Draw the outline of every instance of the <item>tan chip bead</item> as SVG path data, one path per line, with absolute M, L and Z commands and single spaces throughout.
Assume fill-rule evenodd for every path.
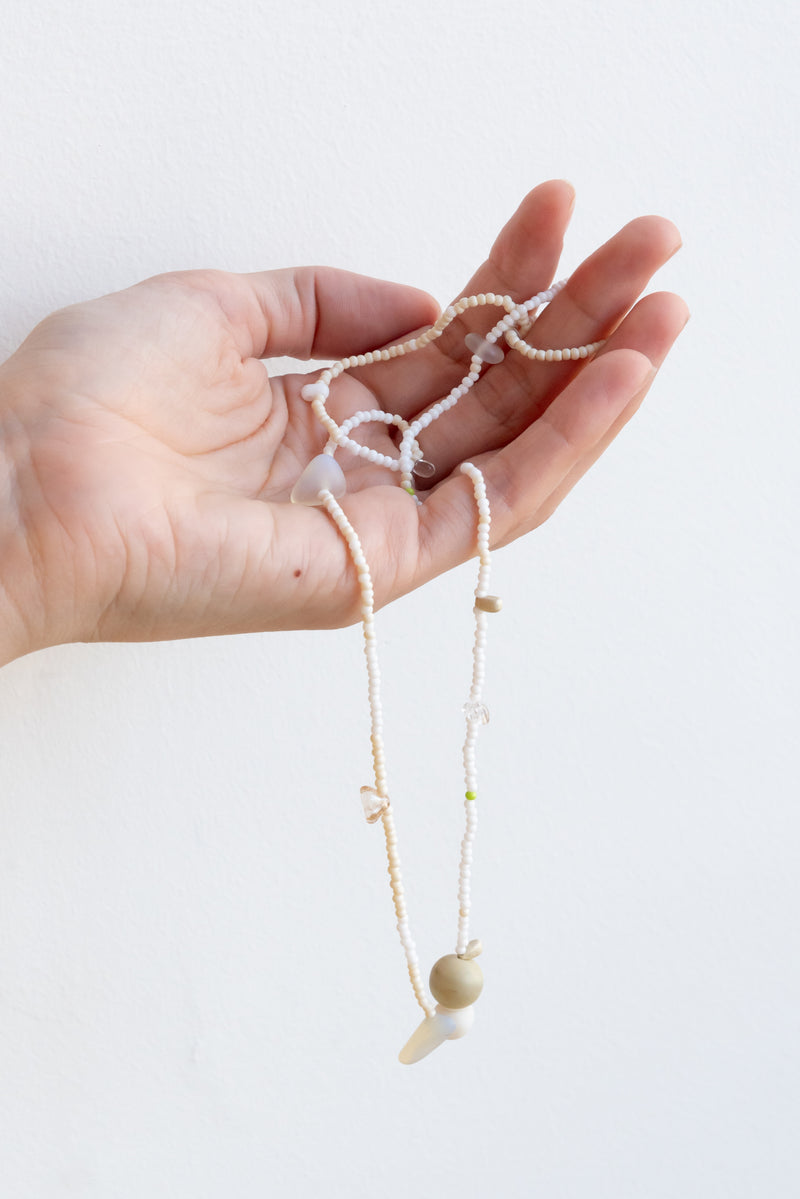
M 498 596 L 487 595 L 477 597 L 475 601 L 475 608 L 481 611 L 492 613 L 499 612 L 502 608 L 502 599 Z

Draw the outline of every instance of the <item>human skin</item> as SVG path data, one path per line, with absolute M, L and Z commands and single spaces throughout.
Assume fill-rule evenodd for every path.
M 161 275 L 115 294 L 62 309 L 41 322 L 0 370 L 0 664 L 49 645 L 73 641 L 168 639 L 261 630 L 335 627 L 358 620 L 360 603 L 356 576 L 343 540 L 324 510 L 290 504 L 291 486 L 326 438 L 300 391 L 309 375 L 268 376 L 263 359 L 278 355 L 329 360 L 392 343 L 432 323 L 440 310 L 425 292 L 328 268 L 303 268 L 240 275 L 206 270 Z M 341 503 L 359 535 L 373 575 L 376 606 L 383 606 L 475 553 L 475 514 L 471 483 L 457 469 L 468 458 L 484 472 L 492 513 L 492 545 L 504 545 L 544 522 L 635 412 L 688 316 L 683 300 L 666 292 L 641 296 L 652 275 L 680 246 L 679 233 L 669 221 L 651 215 L 632 221 L 587 259 L 536 322 L 536 345 L 560 347 L 608 338 L 593 361 L 537 364 L 511 352 L 482 376 L 465 401 L 422 434 L 421 446 L 438 471 L 421 506 L 398 486 L 395 473 L 360 460 L 347 467 L 347 493 Z M 333 386 L 328 408 L 338 420 L 359 409 L 381 407 L 411 418 L 462 379 L 468 357 L 463 335 L 487 327 L 486 311 L 469 310 L 436 342 L 415 354 L 349 372 Z M 529 193 L 462 294 L 493 291 L 523 300 L 550 285 L 575 199 L 570 184 L 551 180 Z M 391 434 L 384 427 L 367 435 L 374 447 L 393 453 Z

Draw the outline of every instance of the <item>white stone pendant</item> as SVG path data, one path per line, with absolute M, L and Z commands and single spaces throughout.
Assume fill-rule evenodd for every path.
M 399 1054 L 399 1061 L 403 1064 L 414 1064 L 428 1055 L 446 1040 L 462 1038 L 469 1030 L 474 1020 L 474 1009 L 471 1005 L 460 1010 L 450 1010 L 438 1004 L 434 1015 L 426 1017 L 417 1028 Z
M 298 479 L 291 493 L 291 502 L 309 506 L 321 506 L 320 493 L 326 489 L 337 499 L 346 494 L 346 481 L 344 473 L 332 455 L 322 453 L 312 459 Z

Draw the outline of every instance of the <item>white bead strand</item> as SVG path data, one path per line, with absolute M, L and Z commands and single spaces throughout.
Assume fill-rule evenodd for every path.
M 491 516 L 484 479 L 480 470 L 471 463 L 463 463 L 460 470 L 472 480 L 478 517 L 477 524 L 477 544 L 479 556 L 478 582 L 475 591 L 476 603 L 474 609 L 475 626 L 472 675 L 469 697 L 464 706 L 466 733 L 463 749 L 465 792 L 465 830 L 462 841 L 459 866 L 457 956 L 465 955 L 469 942 L 469 920 L 471 905 L 471 872 L 474 842 L 477 828 L 477 776 L 475 746 L 480 726 L 489 722 L 488 711 L 482 701 L 485 672 L 485 657 L 487 609 L 479 606 L 477 601 L 486 598 L 490 575 L 491 563 L 489 541 Z
M 605 344 L 605 340 L 600 340 L 580 346 L 561 349 L 545 349 L 537 348 L 524 341 L 515 330 L 510 329 L 505 332 L 505 340 L 509 346 L 531 360 L 553 362 L 584 359 L 593 355 Z
M 372 752 L 376 795 L 387 801 L 379 814 L 384 830 L 391 891 L 397 922 L 397 929 L 406 959 L 409 977 L 416 1000 L 427 1016 L 434 1016 L 435 1004 L 428 994 L 422 979 L 417 951 L 411 932 L 404 891 L 394 818 L 388 792 L 384 746 L 380 678 L 374 622 L 374 593 L 368 565 L 358 536 L 343 510 L 331 493 L 324 490 L 319 499 L 333 519 L 344 539 L 357 572 L 361 598 L 361 613 L 367 669 Z
M 446 308 L 434 324 L 418 336 L 384 349 L 343 358 L 322 372 L 317 380 L 303 386 L 301 396 L 311 403 L 313 411 L 328 432 L 329 440 L 324 452 L 331 454 L 341 446 L 374 463 L 399 472 L 401 486 L 414 497 L 413 462 L 422 456 L 415 439 L 419 433 L 456 404 L 479 379 L 482 368 L 499 364 L 504 354 L 497 342 L 503 337 L 509 346 L 533 360 L 550 362 L 582 359 L 592 355 L 604 342 L 558 350 L 540 350 L 530 346 L 518 335 L 527 333 L 531 326 L 531 315 L 550 302 L 566 286 L 566 280 L 561 280 L 523 303 L 515 302 L 511 296 L 486 293 L 461 298 Z M 466 336 L 467 348 L 473 351 L 468 370 L 460 382 L 448 394 L 432 404 L 409 426 L 398 416 L 377 410 L 375 416 L 366 419 L 362 413 L 360 423 L 367 419 L 396 424 L 404 433 L 398 458 L 382 454 L 354 441 L 348 434 L 356 426 L 345 421 L 341 428 L 327 412 L 325 405 L 331 383 L 346 370 L 376 363 L 422 349 L 440 336 L 449 324 L 468 309 L 487 305 L 505 307 L 506 315 L 485 337 L 473 332 Z

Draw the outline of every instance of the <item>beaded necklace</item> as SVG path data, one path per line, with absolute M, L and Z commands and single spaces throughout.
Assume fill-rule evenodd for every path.
M 388 792 L 372 578 L 359 538 L 338 500 L 346 494 L 346 478 L 334 455 L 342 448 L 399 474 L 399 483 L 418 504 L 413 478 L 431 478 L 437 468 L 423 457 L 417 436 L 460 401 L 480 378 L 482 369 L 503 361 L 504 353 L 499 342 L 535 361 L 557 362 L 589 358 L 604 342 L 600 341 L 562 350 L 538 349 L 524 340 L 539 312 L 566 284 L 562 281 L 519 304 L 509 296 L 489 293 L 463 297 L 449 307 L 423 334 L 396 345 L 339 360 L 300 390 L 329 437 L 323 452 L 311 460 L 293 487 L 291 502 L 325 507 L 344 539 L 357 574 L 361 598 L 361 618 L 367 669 L 374 784 L 360 788 L 366 821 L 383 825 L 393 903 L 412 990 L 425 1017 L 401 1051 L 398 1059 L 405 1064 L 416 1063 L 445 1041 L 465 1036 L 473 1021 L 473 1006 L 483 987 L 482 972 L 475 958 L 483 951 L 480 941 L 469 938 L 470 892 L 473 847 L 477 825 L 477 778 L 475 748 L 479 728 L 490 719 L 482 697 L 485 672 L 486 623 L 490 614 L 501 611 L 501 598 L 489 594 L 491 559 L 489 546 L 491 515 L 483 474 L 473 463 L 463 463 L 460 469 L 472 482 L 477 515 L 477 551 L 479 566 L 473 609 L 475 624 L 472 654 L 472 681 L 464 708 L 466 731 L 463 748 L 465 829 L 461 843 L 458 884 L 458 919 L 455 952 L 436 961 L 429 977 L 430 996 L 424 985 L 407 912 L 393 811 Z M 325 409 L 332 382 L 346 370 L 385 361 L 425 348 L 467 309 L 486 305 L 502 307 L 506 314 L 483 336 L 472 331 L 464 339 L 472 360 L 461 382 L 411 421 L 381 409 L 358 411 L 339 425 Z M 369 422 L 395 426 L 401 434 L 397 457 L 385 454 L 357 442 L 350 433 Z

